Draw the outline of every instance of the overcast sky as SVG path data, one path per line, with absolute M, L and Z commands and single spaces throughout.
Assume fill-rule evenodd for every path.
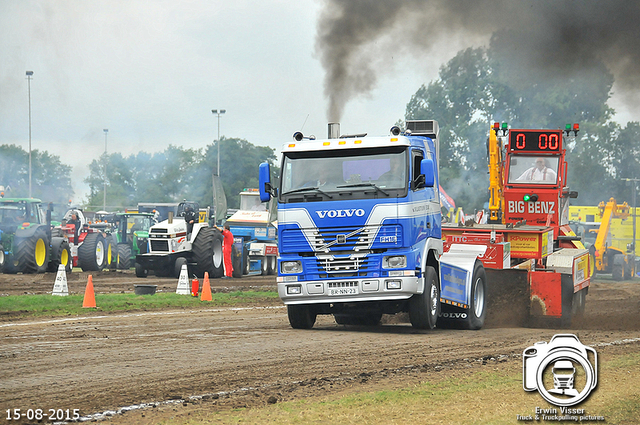
M 72 167 L 76 202 L 82 202 L 88 187 L 82 182 L 88 175 L 88 164 L 104 152 L 106 128 L 108 151 L 129 155 L 140 151 L 160 152 L 170 144 L 191 148 L 204 148 L 217 138 L 218 122 L 211 109 L 227 109 L 220 119 L 220 135 L 247 139 L 251 144 L 278 148 L 298 130 L 321 137 L 327 133 L 327 100 L 324 95 L 324 74 L 316 48 L 317 22 L 324 3 L 320 0 L 278 0 L 264 1 L 180 0 L 152 1 L 118 0 L 0 0 L 0 144 L 16 144 L 28 150 L 28 87 L 25 71 L 31 70 L 32 150 L 47 150 Z M 383 61 L 376 86 L 369 94 L 350 101 L 344 108 L 341 120 L 343 132 L 382 135 L 404 114 L 407 102 L 420 86 L 437 77 L 438 69 L 463 47 L 485 45 L 489 38 L 465 39 L 451 35 L 420 64 L 410 58 L 396 57 Z M 609 104 L 618 110 L 617 121 L 636 120 L 615 97 Z

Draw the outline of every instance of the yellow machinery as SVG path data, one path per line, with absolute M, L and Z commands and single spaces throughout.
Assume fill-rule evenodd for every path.
M 599 208 L 601 220 L 598 228 L 589 231 L 597 234 L 594 244 L 589 248 L 594 260 L 596 272 L 603 273 L 611 273 L 615 280 L 629 279 L 635 275 L 635 255 L 631 252 L 626 252 L 619 248 L 616 248 L 610 245 L 609 238 L 612 219 L 625 219 L 629 217 L 630 213 L 630 209 L 627 203 L 619 204 L 612 197 L 607 203 L 601 202 Z
M 504 163 L 502 144 L 497 135 L 500 129 L 497 122 L 490 131 L 487 150 L 488 152 L 488 164 L 490 181 L 489 188 L 490 197 L 489 204 L 489 212 L 488 223 L 499 223 L 504 224 L 504 220 L 502 212 L 504 198 L 503 189 L 503 161 Z M 507 123 L 505 123 L 501 133 L 505 134 L 507 129 Z

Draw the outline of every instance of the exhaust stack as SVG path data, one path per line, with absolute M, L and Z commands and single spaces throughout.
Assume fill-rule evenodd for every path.
M 340 138 L 340 123 L 329 123 L 328 126 L 328 138 L 331 139 L 335 139 Z

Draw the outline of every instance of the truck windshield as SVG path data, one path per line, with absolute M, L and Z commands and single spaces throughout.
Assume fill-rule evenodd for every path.
M 329 194 L 339 192 L 365 191 L 379 194 L 381 189 L 385 192 L 405 191 L 408 183 L 407 162 L 407 155 L 404 147 L 384 149 L 358 149 L 331 151 L 291 152 L 285 154 L 282 168 L 281 195 L 314 193 Z
M 519 155 L 515 155 L 511 157 L 509 169 L 508 183 L 513 184 L 556 184 L 559 158 L 555 157 L 542 157 Z
M 249 210 L 254 211 L 268 211 L 268 206 L 266 202 L 261 202 L 258 192 L 250 194 L 241 193 L 240 200 L 240 208 L 238 209 L 245 211 Z

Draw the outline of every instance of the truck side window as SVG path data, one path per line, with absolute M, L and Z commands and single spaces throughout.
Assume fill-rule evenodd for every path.
M 412 177 L 411 186 L 412 190 L 416 190 L 420 188 L 424 187 L 424 176 L 421 177 L 421 162 L 424 158 L 424 153 L 418 150 L 412 150 Z

